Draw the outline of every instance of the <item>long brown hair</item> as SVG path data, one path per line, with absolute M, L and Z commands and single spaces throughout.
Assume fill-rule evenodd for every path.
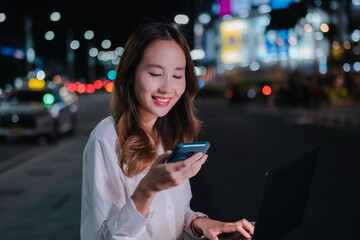
M 148 169 L 156 158 L 158 145 L 161 143 L 165 150 L 171 150 L 178 142 L 188 142 L 193 141 L 200 129 L 200 123 L 195 116 L 195 109 L 193 105 L 193 101 L 198 90 L 198 82 L 194 72 L 194 64 L 190 55 L 190 50 L 188 45 L 186 39 L 176 24 L 162 21 L 160 22 L 151 22 L 144 25 L 139 28 L 134 32 L 126 43 L 122 57 L 117 69 L 117 73 L 112 94 L 111 109 L 112 115 L 115 121 L 120 148 L 122 152 L 119 164 L 122 170 L 128 177 L 132 177 Z M 183 49 L 186 60 L 185 79 L 186 77 L 186 87 L 185 91 L 179 100 L 169 112 L 164 116 L 158 118 L 151 133 L 143 126 L 137 106 L 137 102 L 134 91 L 135 74 L 146 50 L 151 43 L 159 40 L 173 40 Z

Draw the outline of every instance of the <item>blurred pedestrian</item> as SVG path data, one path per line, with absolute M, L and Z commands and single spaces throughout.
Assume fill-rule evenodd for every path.
M 134 32 L 126 44 L 122 58 L 118 66 L 111 102 L 112 115 L 101 121 L 92 132 L 84 151 L 81 217 L 81 240 L 100 239 L 190 239 L 197 239 L 204 236 L 210 239 L 217 239 L 217 235 L 223 232 L 239 232 L 250 239 L 248 232 L 253 233 L 254 227 L 245 219 L 232 223 L 226 223 L 209 219 L 205 214 L 194 212 L 190 209 L 191 192 L 189 178 L 195 176 L 207 159 L 207 155 L 196 154 L 183 161 L 174 163 L 164 163 L 177 143 L 193 141 L 200 129 L 200 122 L 195 118 L 193 101 L 199 87 L 194 72 L 194 66 L 185 37 L 175 24 L 162 21 L 146 23 Z

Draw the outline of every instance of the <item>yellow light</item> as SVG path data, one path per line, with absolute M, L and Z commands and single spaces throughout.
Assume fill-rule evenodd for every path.
M 332 44 L 332 48 L 331 53 L 334 58 L 334 59 L 339 60 L 340 60 L 343 55 L 344 51 L 344 49 L 343 49 L 338 41 L 334 41 Z
M 107 92 L 112 92 L 114 84 L 112 83 L 114 82 L 109 82 L 106 86 L 105 88 Z
M 329 31 L 329 27 L 328 24 L 324 23 L 323 22 L 320 26 L 320 30 L 325 33 Z
M 241 62 L 242 58 L 242 33 L 243 35 L 242 28 L 242 22 L 239 20 L 231 20 L 233 21 L 228 21 L 220 23 L 220 31 L 222 40 L 221 53 L 221 59 L 223 63 L 237 63 Z
M 40 80 L 36 78 L 33 78 L 29 80 L 28 83 L 29 88 L 34 89 L 43 89 L 45 86 L 45 82 L 44 80 Z

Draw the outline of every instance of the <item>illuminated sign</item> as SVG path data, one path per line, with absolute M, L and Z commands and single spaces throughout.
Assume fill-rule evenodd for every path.
M 221 61 L 224 63 L 237 63 L 241 62 L 242 58 L 241 56 L 242 40 L 242 22 L 239 20 L 231 20 L 233 21 L 228 21 L 220 23 L 220 30 L 222 42 L 221 51 Z
M 270 5 L 273 10 L 280 9 L 288 8 L 292 2 L 299 2 L 299 0 L 271 0 L 270 3 Z
M 231 13 L 231 5 L 230 0 L 219 0 L 219 13 L 222 17 L 223 16 Z

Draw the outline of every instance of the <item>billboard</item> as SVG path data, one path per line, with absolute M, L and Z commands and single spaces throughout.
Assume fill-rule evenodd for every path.
M 221 60 L 222 62 L 227 64 L 236 63 L 240 63 L 242 60 L 241 54 L 242 42 L 242 22 L 239 20 L 233 20 L 231 21 L 226 21 L 221 23 L 220 26 L 220 31 L 222 43 L 221 46 Z

